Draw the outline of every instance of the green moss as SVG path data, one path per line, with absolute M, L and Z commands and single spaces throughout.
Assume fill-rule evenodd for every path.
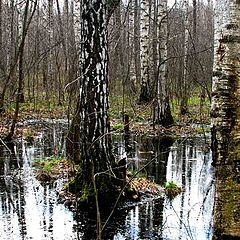
M 177 187 L 177 184 L 171 180 L 172 181 L 167 182 L 165 185 L 165 192 L 169 200 L 172 201 L 176 196 L 180 194 L 182 190 L 181 189 L 178 185 Z
M 91 187 L 87 185 L 85 185 L 82 190 L 81 193 L 81 197 L 80 195 L 79 201 L 82 203 L 88 202 L 89 198 L 91 198 L 93 195 L 93 191 L 92 187 Z
M 223 191 L 221 191 L 219 196 L 221 197 L 221 203 L 223 203 L 221 217 L 222 215 L 222 227 L 226 233 L 230 234 L 234 232 L 240 232 L 240 212 L 239 208 L 240 190 L 240 184 L 238 184 L 230 178 L 225 182 L 225 187 Z

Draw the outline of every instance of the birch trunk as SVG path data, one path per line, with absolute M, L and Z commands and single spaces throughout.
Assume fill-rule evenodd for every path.
M 212 108 L 211 112 L 212 116 L 212 142 L 213 158 L 216 171 L 216 186 L 214 216 L 214 234 L 213 239 L 238 239 L 240 236 L 240 150 L 240 62 L 240 0 L 222 0 L 216 2 L 215 41 L 215 45 L 214 74 L 212 92 Z
M 141 89 L 139 101 L 141 103 L 148 102 L 150 99 L 150 85 L 149 87 L 150 81 L 150 75 L 149 70 L 150 72 L 149 52 L 150 48 L 149 33 L 150 10 L 149 5 L 149 0 L 142 0 L 140 4 L 141 8 L 141 25 L 140 23 L 141 29 L 140 49 L 141 53 L 140 55 L 141 57 Z
M 73 153 L 70 149 L 70 156 L 73 157 L 74 164 L 79 163 L 80 169 L 75 179 L 76 186 L 73 190 L 81 193 L 83 201 L 90 200 L 96 192 L 92 192 L 96 183 L 97 191 L 101 200 L 107 199 L 112 197 L 110 193 L 114 192 L 113 183 L 113 167 L 115 164 L 115 159 L 112 153 L 112 146 L 110 132 L 110 127 L 108 113 L 109 106 L 108 103 L 108 60 L 107 29 L 106 4 L 104 0 L 81 0 L 81 32 L 77 34 L 81 34 L 80 65 L 80 88 L 79 99 L 75 119 L 74 117 L 70 131 L 70 137 L 72 133 Z M 68 147 L 72 147 L 72 143 L 68 141 Z
M 54 26 L 53 20 L 54 22 L 53 15 L 54 15 L 53 10 L 53 0 L 48 0 L 48 35 L 49 53 L 49 59 L 48 80 L 48 86 L 51 86 L 51 90 L 53 90 L 54 69 L 53 68 L 54 56 L 53 52 L 54 40 L 54 36 L 53 24 Z
M 76 53 L 77 51 L 78 55 L 80 54 L 80 50 L 81 36 L 79 33 L 81 32 L 81 0 L 74 0 L 74 10 L 73 14 L 74 24 L 75 43 Z
M 139 83 L 140 83 L 141 77 L 141 67 L 140 50 L 140 4 L 139 0 L 134 0 L 134 53 L 135 51 L 134 56 L 135 70 L 136 82 Z
M 188 95 L 187 97 L 188 91 L 188 82 L 187 84 L 188 78 L 188 52 L 189 34 L 189 0 L 185 0 L 183 1 L 184 15 L 184 27 L 185 31 L 184 36 L 184 50 L 183 69 L 183 79 L 181 89 L 180 111 L 180 113 L 184 115 L 185 114 L 188 112 Z
M 170 107 L 168 94 L 167 89 L 167 44 L 168 38 L 167 27 L 168 29 L 167 22 L 168 17 L 167 6 L 167 0 L 162 0 L 157 2 L 158 16 L 158 39 L 159 43 L 158 50 L 159 54 L 158 59 L 158 65 L 159 71 L 158 69 L 157 90 L 157 116 L 156 123 L 166 126 L 173 124 L 173 116 L 172 118 Z

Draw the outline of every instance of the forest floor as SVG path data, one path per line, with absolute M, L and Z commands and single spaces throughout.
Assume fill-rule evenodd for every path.
M 132 104 L 129 99 L 122 103 L 122 98 L 114 97 L 110 98 L 110 107 L 109 112 L 111 124 L 111 130 L 114 132 L 122 132 L 124 129 L 124 123 L 123 119 L 126 114 L 129 118 L 129 129 L 131 133 L 136 134 L 161 135 L 166 135 L 179 136 L 197 133 L 209 132 L 210 118 L 210 104 L 207 100 L 201 103 L 199 99 L 194 99 L 189 102 L 189 111 L 184 115 L 178 114 L 178 105 L 171 106 L 174 123 L 173 125 L 166 128 L 158 125 L 153 125 L 153 110 L 152 103 L 140 105 Z M 29 104 L 22 104 L 20 110 L 18 121 L 22 123 L 27 120 L 53 119 L 67 119 L 68 114 L 68 110 L 62 106 L 40 107 L 42 108 L 35 109 Z M 14 114 L 14 108 L 11 108 L 0 114 L 0 138 L 4 139 L 10 128 L 13 114 Z M 23 127 L 19 128 L 17 124 L 15 133 L 15 137 L 23 137 L 29 133 L 29 127 L 26 131 Z
M 173 109 L 174 124 L 168 128 L 153 124 L 152 115 L 152 104 L 138 105 L 134 106 L 126 103 L 125 108 L 122 107 L 122 103 L 115 100 L 110 103 L 110 111 L 111 129 L 113 133 L 120 133 L 124 131 L 124 123 L 123 119 L 124 115 L 129 115 L 129 130 L 131 134 L 138 134 L 168 136 L 178 137 L 182 136 L 206 133 L 210 131 L 210 110 L 209 103 L 200 104 L 199 102 L 194 102 L 189 105 L 189 112 L 182 116 L 177 113 L 177 107 Z M 23 105 L 20 110 L 18 121 L 23 124 L 26 120 L 63 119 L 67 119 L 66 108 L 57 106 L 50 108 L 43 108 L 36 110 L 25 105 Z M 71 168 L 66 160 L 60 159 L 60 161 L 55 161 L 50 170 L 42 163 L 38 163 L 35 165 L 36 171 L 36 177 L 42 182 L 52 181 L 62 177 L 67 178 L 72 175 Z M 140 196 L 148 194 L 153 195 L 164 194 L 164 187 L 153 183 L 145 178 L 133 178 L 129 177 L 129 188 L 133 190 L 131 196 L 132 200 L 137 200 L 141 198 Z M 12 117 L 14 113 L 14 109 L 9 109 L 0 115 L 0 140 L 2 141 L 8 132 L 11 125 Z M 30 141 L 34 140 L 34 126 L 31 127 L 27 125 L 17 124 L 14 138 L 23 138 Z M 64 195 L 60 197 L 66 201 L 75 197 L 65 192 L 59 193 Z

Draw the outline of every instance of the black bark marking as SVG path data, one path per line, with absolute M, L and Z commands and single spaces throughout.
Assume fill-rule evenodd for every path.
M 240 43 L 240 36 L 239 36 L 228 34 L 229 35 L 224 35 L 220 41 L 222 43 Z
M 212 166 L 216 166 L 217 156 L 218 142 L 216 136 L 216 128 L 214 125 L 211 129 L 211 142 L 212 158 Z
M 236 30 L 240 27 L 236 24 L 234 24 L 230 23 L 232 24 L 227 24 L 226 27 L 226 29 L 231 30 L 231 29 Z

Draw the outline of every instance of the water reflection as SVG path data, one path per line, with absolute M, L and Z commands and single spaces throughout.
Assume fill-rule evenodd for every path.
M 35 178 L 32 168 L 32 162 L 34 159 L 48 157 L 55 151 L 51 149 L 55 146 L 64 148 L 61 135 L 55 136 L 55 141 L 52 141 L 51 136 L 54 136 L 55 127 L 46 129 L 47 134 L 38 134 L 38 140 L 33 146 L 29 146 L 26 142 L 22 141 L 16 142 L 16 144 L 8 149 L 4 146 L 0 147 L 0 220 L 0 232 L 1 240 L 17 239 L 78 239 L 73 229 L 75 222 L 73 218 L 73 214 L 66 209 L 63 205 L 57 204 L 57 195 L 55 190 L 59 190 L 63 185 L 61 180 L 51 185 L 42 186 Z M 47 142 L 49 136 L 51 144 L 44 149 L 40 142 Z
M 193 239 L 206 240 L 211 239 L 211 223 L 213 199 L 213 192 L 211 158 L 211 153 L 205 142 L 201 138 L 183 139 L 174 142 L 166 138 L 144 136 L 138 137 L 123 136 L 119 135 L 114 137 L 115 154 L 120 156 L 126 150 L 128 158 L 128 168 L 132 171 L 139 171 L 158 183 L 163 184 L 167 181 L 172 180 L 182 187 L 183 191 L 172 203 L 162 197 L 156 198 L 149 197 L 138 203 L 128 204 L 122 209 L 118 209 L 103 233 L 103 239 L 173 239 Z M 4 146 L 0 146 L 0 232 L 1 240 L 17 239 L 51 239 L 55 240 L 80 239 L 96 239 L 95 215 L 88 213 L 81 212 L 76 215 L 65 208 L 62 204 L 58 204 L 56 191 L 60 190 L 63 184 L 63 179 L 52 184 L 41 185 L 35 178 L 31 163 L 35 159 L 48 157 L 55 154 L 64 155 L 64 129 L 62 125 L 58 124 L 44 130 L 36 128 L 37 138 L 32 147 L 22 140 L 17 142 L 8 149 Z
M 172 180 L 182 187 L 182 193 L 175 199 L 171 202 L 167 199 L 150 200 L 145 204 L 138 205 L 129 212 L 126 218 L 126 223 L 125 228 L 120 230 L 114 239 L 173 239 L 191 239 L 206 240 L 211 239 L 211 230 L 213 202 L 213 172 L 211 164 L 211 153 L 205 142 L 201 138 L 185 139 L 181 139 L 173 143 L 171 141 L 167 142 L 157 138 L 152 138 L 152 141 L 147 140 L 141 141 L 135 139 L 138 143 L 137 161 L 134 160 L 135 156 L 129 158 L 129 163 L 132 169 L 136 170 L 147 164 L 153 159 L 152 163 L 147 168 L 148 175 L 152 177 L 155 181 L 161 184 L 167 181 Z
M 166 221 L 166 228 L 163 232 L 163 236 L 172 236 L 172 239 L 211 239 L 211 231 L 213 200 L 213 170 L 211 164 L 211 153 L 204 143 L 201 139 L 188 139 L 180 144 L 176 143 L 170 154 L 167 167 L 167 181 L 172 180 L 182 186 L 183 192 L 171 204 L 165 199 L 164 217 Z

